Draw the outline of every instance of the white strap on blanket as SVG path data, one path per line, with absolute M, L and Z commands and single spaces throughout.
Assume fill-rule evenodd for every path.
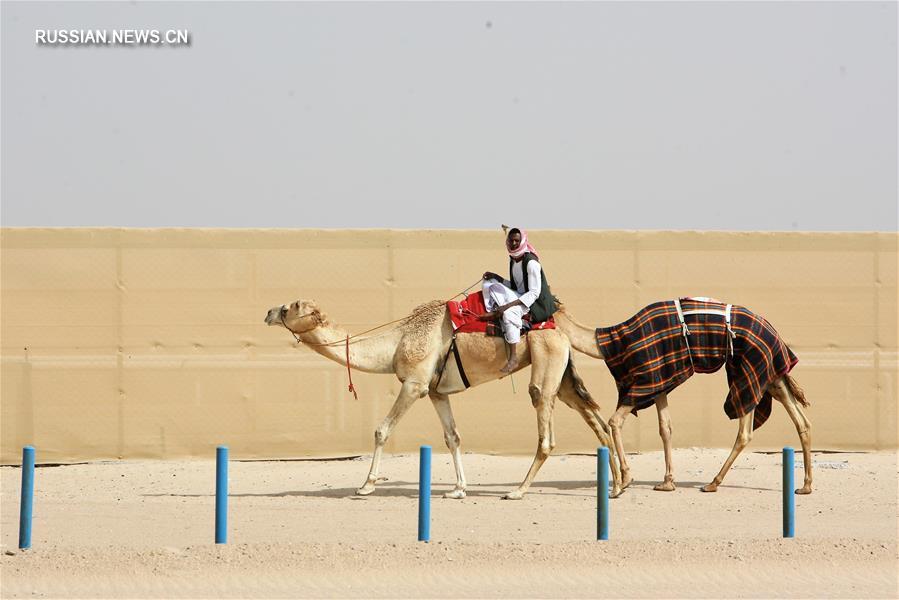
M 689 343 L 689 338 L 690 332 L 688 327 L 685 322 L 684 315 L 679 299 L 675 298 L 674 301 L 679 320 L 682 326 L 682 332 L 684 337 L 689 359 L 691 363 L 691 367 L 695 368 L 693 364 L 692 354 Z
M 684 315 L 679 299 L 675 299 L 674 302 L 678 316 L 680 322 L 682 326 L 683 335 L 686 337 L 690 335 L 689 329 L 685 322 Z M 697 311 L 692 311 L 686 314 L 691 314 Z
M 729 353 L 732 357 L 734 352 L 733 345 L 733 341 L 736 337 L 731 325 L 732 307 L 731 303 L 726 305 L 725 310 L 713 309 L 700 309 L 687 311 L 683 311 L 679 299 L 675 299 L 674 302 L 687 344 L 689 351 L 689 343 L 686 337 L 690 335 L 689 329 L 684 320 L 684 316 L 696 314 L 708 314 L 724 316 L 728 336 L 728 347 Z M 706 300 L 703 298 L 689 298 L 693 300 Z M 692 363 L 692 355 L 691 357 L 691 365 Z
M 731 304 L 727 304 L 725 312 L 725 318 L 726 326 L 728 334 L 728 343 L 730 355 L 733 356 L 734 352 L 733 341 L 736 337 L 734 332 L 731 326 L 731 316 L 732 306 Z

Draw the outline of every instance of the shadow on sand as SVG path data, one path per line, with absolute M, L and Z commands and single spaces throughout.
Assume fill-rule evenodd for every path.
M 364 500 L 368 497 L 356 495 L 356 487 L 351 488 L 325 488 L 313 490 L 297 490 L 263 493 L 229 493 L 230 498 L 261 498 L 298 497 Z M 596 486 L 595 482 L 587 481 L 550 481 L 546 482 L 535 482 L 528 493 L 530 495 L 580 495 L 584 492 L 594 493 Z M 380 481 L 372 497 L 395 497 L 418 498 L 417 482 L 409 481 Z M 469 484 L 466 493 L 466 497 L 493 497 L 500 498 L 505 494 L 517 488 L 520 482 L 505 482 L 507 483 Z M 438 499 L 454 488 L 451 484 L 432 485 L 431 496 Z M 679 489 L 699 489 L 708 481 L 675 481 Z M 142 494 L 146 497 L 213 497 L 214 493 L 207 494 Z M 634 480 L 628 489 L 651 489 L 660 481 L 642 481 Z M 730 488 L 773 492 L 777 489 L 721 484 L 718 489 Z M 577 494 L 566 493 L 575 491 L 582 492 Z

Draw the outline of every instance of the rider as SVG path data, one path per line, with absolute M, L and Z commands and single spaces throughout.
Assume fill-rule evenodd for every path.
M 510 357 L 506 365 L 500 369 L 502 373 L 510 373 L 518 367 L 518 359 L 516 353 L 516 345 L 520 340 L 520 333 L 523 315 L 529 314 L 531 323 L 546 321 L 556 310 L 555 299 L 551 293 L 536 250 L 528 241 L 526 232 L 518 228 L 508 229 L 506 240 L 506 247 L 510 257 L 510 276 L 508 280 L 493 272 L 484 272 L 483 290 L 485 305 L 489 312 L 481 316 L 480 320 L 492 320 L 501 315 L 505 340 L 511 347 Z

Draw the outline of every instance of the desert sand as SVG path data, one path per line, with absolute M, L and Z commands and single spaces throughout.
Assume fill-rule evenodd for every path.
M 635 482 L 620 498 L 611 501 L 611 540 L 596 541 L 596 456 L 570 455 L 550 457 L 524 501 L 503 501 L 500 495 L 518 485 L 532 459 L 525 456 L 464 455 L 469 497 L 461 501 L 440 498 L 455 480 L 449 455 L 434 454 L 431 542 L 417 542 L 418 454 L 385 455 L 381 474 L 389 478 L 369 498 L 353 496 L 367 474 L 369 457 L 315 461 L 233 461 L 230 465 L 229 538 L 226 545 L 214 545 L 214 460 L 102 462 L 36 469 L 32 549 L 17 549 L 20 468 L 2 467 L 0 594 L 4 598 L 244 598 L 370 597 L 675 598 L 897 598 L 897 462 L 895 453 L 815 453 L 815 491 L 809 496 L 797 496 L 796 539 L 781 538 L 781 454 L 744 452 L 717 493 L 704 495 L 697 488 L 712 479 L 728 450 L 677 449 L 674 456 L 677 491 L 666 493 L 651 490 L 664 474 L 661 452 L 630 456 Z M 799 454 L 795 480 L 802 481 Z

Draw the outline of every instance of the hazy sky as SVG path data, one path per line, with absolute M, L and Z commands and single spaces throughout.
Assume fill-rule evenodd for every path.
M 503 221 L 531 228 L 781 230 L 897 230 L 897 3 L 889 2 L 378 3 L 202 2 L 62 3 L 2 2 L 2 226 L 112 226 L 494 228 Z M 35 44 L 35 29 L 126 29 L 189 29 L 190 47 L 50 47 Z

